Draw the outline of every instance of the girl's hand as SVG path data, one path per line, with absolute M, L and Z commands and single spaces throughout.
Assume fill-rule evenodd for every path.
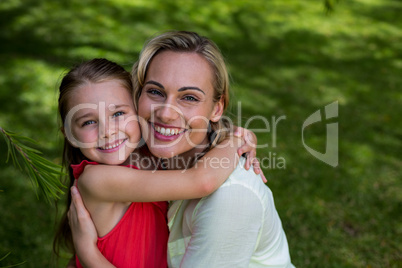
M 246 154 L 247 158 L 245 166 L 245 170 L 249 170 L 250 166 L 252 165 L 255 173 L 260 174 L 264 183 L 268 182 L 267 181 L 260 167 L 260 164 L 256 156 L 257 138 L 255 134 L 255 133 L 247 129 L 240 127 L 236 127 L 233 134 L 234 136 L 242 138 L 245 142 L 243 146 L 241 146 L 238 150 L 238 155 L 240 156 L 244 154 Z
M 96 229 L 91 217 L 84 204 L 76 186 L 72 186 L 71 189 L 72 201 L 67 215 L 69 220 L 69 224 L 72 232 L 73 240 L 76 253 L 80 262 L 83 267 L 92 268 L 92 267 L 115 268 L 101 253 L 97 247 L 97 241 L 98 237 Z
M 97 232 L 89 213 L 86 209 L 84 205 L 81 197 L 76 186 L 72 186 L 71 189 L 72 201 L 69 210 L 67 214 L 73 238 L 74 246 L 78 256 L 85 256 L 88 250 L 92 248 L 97 248 Z

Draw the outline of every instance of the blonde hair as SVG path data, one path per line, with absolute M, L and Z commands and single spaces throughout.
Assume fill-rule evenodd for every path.
M 184 52 L 197 53 L 208 61 L 214 74 L 212 83 L 214 90 L 214 97 L 213 101 L 217 102 L 223 99 L 223 111 L 227 109 L 229 102 L 229 77 L 224 59 L 219 49 L 215 43 L 207 38 L 199 35 L 195 32 L 179 31 L 170 31 L 157 36 L 149 40 L 141 51 L 139 59 L 134 65 L 131 73 L 133 82 L 134 92 L 134 103 L 137 109 L 139 99 L 144 85 L 147 72 L 150 62 L 155 56 L 163 51 Z M 209 137 L 211 148 L 225 139 L 229 131 L 230 125 L 228 120 L 222 118 L 217 122 L 210 122 L 211 131 Z

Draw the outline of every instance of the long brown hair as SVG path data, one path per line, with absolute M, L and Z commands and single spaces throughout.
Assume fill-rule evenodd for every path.
M 112 80 L 116 80 L 132 94 L 132 86 L 131 75 L 124 68 L 117 64 L 106 59 L 94 59 L 82 63 L 72 68 L 64 77 L 61 82 L 59 89 L 58 110 L 63 128 L 64 127 L 67 114 L 72 105 L 69 101 L 72 92 L 89 83 L 99 83 Z M 71 194 L 70 189 L 75 180 L 71 166 L 73 164 L 78 164 L 86 159 L 79 149 L 72 146 L 69 142 L 65 136 L 62 163 L 63 163 L 63 167 L 68 173 L 66 181 L 69 190 L 68 191 L 66 208 L 64 212 L 58 229 L 55 236 L 53 244 L 53 249 L 57 256 L 59 256 L 60 248 L 63 247 L 73 253 L 75 253 L 73 244 L 71 230 L 68 221 L 67 214 L 71 201 Z

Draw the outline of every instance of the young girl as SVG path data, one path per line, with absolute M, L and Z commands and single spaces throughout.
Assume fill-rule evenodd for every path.
M 106 259 L 118 267 L 167 267 L 167 249 L 168 231 L 166 223 L 167 203 L 163 201 L 196 198 L 206 196 L 218 188 L 235 168 L 238 160 L 236 152 L 239 148 L 234 146 L 224 146 L 212 150 L 203 157 L 219 158 L 231 156 L 227 168 L 216 169 L 203 165 L 183 171 L 182 170 L 157 172 L 136 169 L 135 175 L 125 179 L 118 177 L 100 178 L 92 175 L 91 167 L 98 164 L 111 165 L 122 165 L 135 169 L 141 168 L 144 152 L 136 149 L 141 137 L 137 116 L 133 103 L 131 76 L 121 66 L 104 59 L 94 59 L 75 67 L 64 77 L 60 86 L 59 111 L 63 124 L 64 144 L 63 165 L 69 172 L 70 186 L 76 183 L 97 230 L 98 236 L 97 246 Z M 59 245 L 65 243 L 69 249 L 73 250 L 71 234 L 65 212 L 59 231 L 56 236 L 54 245 L 56 253 Z M 130 155 L 139 154 L 134 161 L 130 161 Z M 71 196 L 69 192 L 67 209 L 71 201 Z M 77 257 L 76 262 L 77 267 L 82 267 Z M 151 157 L 146 163 L 155 163 Z M 148 166 L 148 168 L 162 168 L 155 166 Z

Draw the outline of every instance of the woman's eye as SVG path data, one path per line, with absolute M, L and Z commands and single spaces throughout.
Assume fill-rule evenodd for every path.
M 146 91 L 148 92 L 147 93 L 152 95 L 156 95 L 163 96 L 163 94 L 158 90 L 154 89 L 150 89 Z
M 123 113 L 125 112 L 120 111 L 115 113 L 114 112 L 113 117 L 117 117 L 125 114 Z
M 196 97 L 192 96 L 186 96 L 182 99 L 189 101 L 197 102 L 198 100 Z
M 94 124 L 97 123 L 93 120 L 87 120 L 89 121 L 85 121 L 82 125 L 83 126 L 92 125 L 90 124 Z

